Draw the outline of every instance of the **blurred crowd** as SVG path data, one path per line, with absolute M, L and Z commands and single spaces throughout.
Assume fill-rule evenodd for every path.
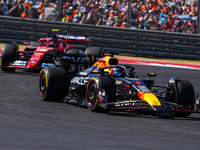
M 56 0 L 1 0 L 0 5 L 0 15 L 15 17 L 19 17 L 27 19 L 35 19 L 46 20 L 44 19 L 45 13 L 45 9 L 46 7 L 53 8 L 57 9 L 57 5 L 55 4 Z
M 156 30 L 171 32 L 192 33 L 197 33 L 197 11 L 198 5 L 196 0 L 190 3 L 185 0 L 131 0 L 131 29 Z M 101 25 L 126 28 L 128 25 L 128 0 L 62 0 L 62 9 L 61 16 L 56 17 L 56 18 L 52 20 L 58 20 L 59 17 L 64 22 L 80 23 L 85 24 Z M 45 7 L 53 8 L 57 10 L 58 5 L 58 0 L 1 0 L 0 7 L 0 15 L 18 17 L 45 20 Z
M 172 32 L 193 33 L 197 33 L 197 7 L 198 9 L 197 1 L 193 1 L 192 3 L 187 3 L 186 0 L 131 0 L 131 28 L 135 29 L 156 30 L 167 31 Z M 62 21 L 65 22 L 83 23 L 88 24 L 101 25 L 126 28 L 128 25 L 128 0 L 73 0 L 71 3 L 66 1 L 63 5 L 63 12 L 62 12 L 64 16 Z

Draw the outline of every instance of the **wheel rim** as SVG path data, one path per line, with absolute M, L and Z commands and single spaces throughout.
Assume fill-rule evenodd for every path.
M 95 105 L 97 97 L 97 90 L 95 82 L 92 81 L 89 86 L 87 93 L 87 102 L 89 107 L 93 107 Z
M 40 95 L 43 96 L 45 95 L 46 87 L 46 77 L 44 72 L 42 72 L 40 76 L 39 85 L 39 87 Z

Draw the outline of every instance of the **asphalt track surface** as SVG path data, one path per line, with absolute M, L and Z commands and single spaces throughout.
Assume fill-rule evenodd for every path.
M 148 149 L 161 150 L 199 150 L 200 140 L 200 114 L 193 114 L 189 117 L 185 118 L 173 118 L 167 113 L 137 113 L 109 112 L 108 114 L 102 113 L 92 113 L 86 108 L 76 106 L 63 103 L 45 102 L 41 100 L 38 90 L 39 74 L 20 71 L 15 72 L 17 73 L 4 73 L 0 70 L 0 150 L 51 150 L 84 149 L 89 150 L 87 149 L 99 150 L 97 149 L 120 150 L 128 149 L 135 150 L 144 150 Z M 195 70 L 161 67 L 135 65 L 138 75 L 142 78 L 146 78 L 146 74 L 149 72 L 156 72 L 158 77 L 154 78 L 157 84 L 166 85 L 169 79 L 174 76 L 179 76 L 183 79 L 191 81 L 197 93 L 200 93 L 200 70 Z

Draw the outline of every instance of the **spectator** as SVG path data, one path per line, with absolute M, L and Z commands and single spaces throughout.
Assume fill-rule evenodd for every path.
M 123 11 L 121 10 L 125 8 L 124 3 L 122 3 L 122 0 L 119 0 L 118 9 L 119 11 Z
M 70 6 L 70 3 L 67 3 L 64 5 L 63 6 L 62 14 L 64 18 L 66 14 L 67 13 Z
M 16 17 L 20 17 L 21 11 L 21 0 L 19 0 L 13 3 L 13 7 L 8 11 L 7 15 L 9 16 Z
M 3 7 L 1 9 L 6 17 L 8 10 L 7 4 L 7 0 L 3 0 Z
M 29 18 L 29 7 L 25 7 L 24 10 L 24 11 L 21 16 L 21 17 L 25 19 L 25 18 Z
M 37 11 L 37 9 L 36 8 L 32 8 L 31 7 L 30 12 L 29 18 L 34 19 L 38 19 L 39 17 Z
M 44 18 L 44 0 L 40 0 L 40 3 L 39 3 L 37 11 L 40 15 L 39 16 L 39 20 L 45 19 Z
M 31 8 L 30 4 L 28 0 L 25 0 L 24 3 L 24 8 L 27 7 L 29 11 Z
M 81 18 L 81 15 L 79 14 L 77 14 L 74 16 L 73 23 L 79 23 Z
M 66 12 L 65 21 L 63 22 L 73 22 L 73 16 L 72 12 L 68 12 L 67 14 Z
M 166 30 L 171 32 L 172 30 L 173 25 L 174 23 L 174 19 L 171 14 L 169 15 L 168 15 L 167 19 L 166 17 L 167 20 L 164 27 L 165 28 L 165 32 Z
M 9 11 L 13 6 L 14 0 L 9 0 L 9 2 L 7 2 L 7 5 Z
M 1 16 L 5 14 L 4 13 L 2 10 L 3 5 L 4 4 L 0 3 L 0 14 Z
M 49 5 L 49 0 L 40 0 L 40 2 L 38 8 L 38 13 L 40 13 L 39 18 L 39 20 L 45 20 L 45 7 L 51 7 L 50 3 Z

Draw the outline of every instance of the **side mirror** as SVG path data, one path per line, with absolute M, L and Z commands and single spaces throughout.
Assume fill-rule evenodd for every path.
M 147 76 L 152 77 L 156 77 L 156 73 L 148 73 Z

